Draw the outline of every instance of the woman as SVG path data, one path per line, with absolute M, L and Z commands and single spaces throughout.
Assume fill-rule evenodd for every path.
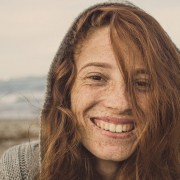
M 3 178 L 13 177 L 12 172 L 24 179 L 33 178 L 51 180 L 60 179 L 66 180 L 75 179 L 88 180 L 101 179 L 105 180 L 124 179 L 139 179 L 143 180 L 152 179 L 180 179 L 179 157 L 180 101 L 180 60 L 178 50 L 165 32 L 155 19 L 140 9 L 129 3 L 105 3 L 93 6 L 82 13 L 76 20 L 65 37 L 54 59 L 49 72 L 46 99 L 41 115 L 40 152 L 40 171 L 37 171 L 38 153 L 38 142 L 17 146 L 6 152 L 1 161 L 1 173 Z M 19 154 L 17 158 L 12 155 L 16 150 Z M 14 163 L 9 163 L 10 158 Z M 18 162 L 19 166 L 15 166 Z

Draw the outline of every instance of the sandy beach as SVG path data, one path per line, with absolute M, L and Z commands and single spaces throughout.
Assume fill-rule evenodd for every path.
M 39 122 L 34 120 L 0 120 L 0 156 L 2 155 L 4 151 L 13 146 L 25 142 L 36 140 L 38 139 L 39 127 Z

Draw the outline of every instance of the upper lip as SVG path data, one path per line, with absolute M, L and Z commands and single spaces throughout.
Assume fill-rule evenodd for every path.
M 93 122 L 99 120 L 106 122 L 112 123 L 115 124 L 126 124 L 135 123 L 135 120 L 131 118 L 123 117 L 112 117 L 108 116 L 104 117 L 96 116 L 98 117 L 92 117 L 90 118 Z

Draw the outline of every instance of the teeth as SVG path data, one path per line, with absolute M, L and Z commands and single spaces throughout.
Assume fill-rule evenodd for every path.
M 106 125 L 104 123 L 100 123 L 100 128 L 103 129 L 104 129 L 104 125 Z
M 124 125 L 122 126 L 123 132 L 126 132 L 128 129 L 128 125 Z
M 116 128 L 116 132 L 121 133 L 123 129 L 122 125 L 117 125 Z
M 109 127 L 109 131 L 114 132 L 116 131 L 116 127 L 115 124 L 110 124 Z
M 109 130 L 109 124 L 107 123 L 105 123 L 104 129 L 107 130 Z
M 96 124 L 99 128 L 100 126 L 99 125 L 101 124 L 97 123 Z
M 134 125 L 132 124 L 122 124 L 124 125 L 118 124 L 119 125 L 114 124 L 101 121 L 98 121 L 97 123 L 96 121 L 96 125 L 100 128 L 105 130 L 108 131 L 119 133 L 131 131 L 134 127 Z

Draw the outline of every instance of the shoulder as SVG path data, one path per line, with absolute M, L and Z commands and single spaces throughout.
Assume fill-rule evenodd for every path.
M 13 147 L 7 150 L 3 155 L 0 160 L 0 175 L 2 179 L 33 179 L 32 175 L 33 176 L 37 172 L 39 165 L 39 142 L 37 141 L 33 141 L 35 142 L 29 142 L 19 145 Z

